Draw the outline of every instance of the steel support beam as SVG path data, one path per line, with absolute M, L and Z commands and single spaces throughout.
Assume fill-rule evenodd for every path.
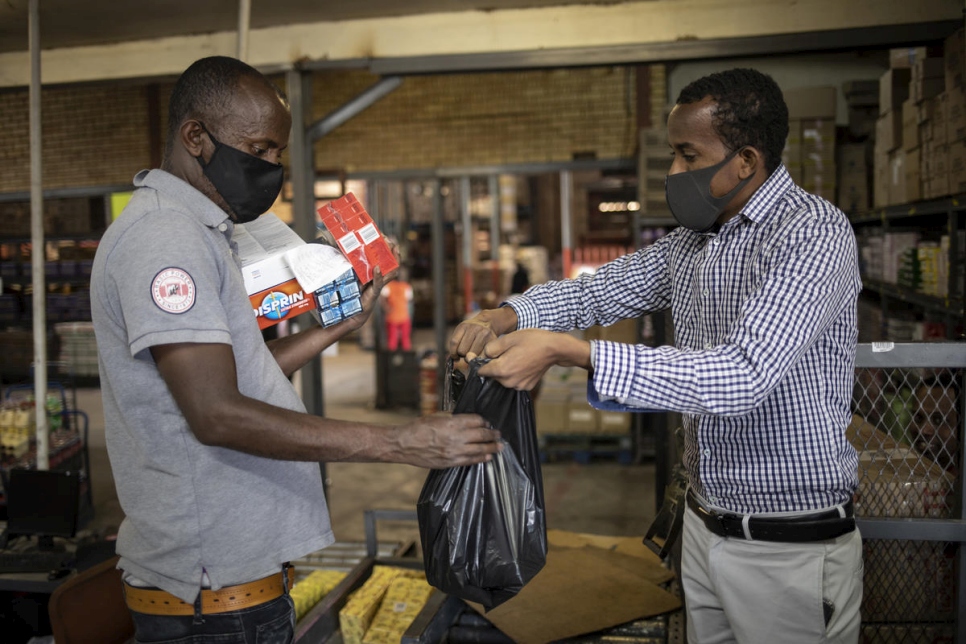
M 292 127 L 290 139 L 290 167 L 293 196 L 293 208 L 294 230 L 302 239 L 311 240 L 317 236 L 314 207 L 314 178 L 311 140 L 304 128 L 311 111 L 312 74 L 296 69 L 286 72 L 286 84 L 292 117 Z M 308 412 L 318 416 L 324 416 L 324 400 L 321 356 L 317 356 L 301 369 L 302 398 Z
M 404 80 L 396 75 L 381 79 L 357 96 L 322 118 L 309 126 L 307 130 L 308 140 L 312 142 L 316 141 L 337 128 L 380 100 L 399 87 Z
M 887 48 L 942 40 L 963 25 L 961 20 L 939 21 L 736 38 L 684 40 L 611 46 L 544 49 L 469 54 L 435 55 L 373 59 L 368 67 L 373 74 L 398 74 L 403 75 L 462 72 L 659 63 L 699 60 Z
M 36 402 L 36 466 L 40 471 L 49 469 L 48 423 L 46 414 L 47 378 L 45 255 L 42 178 L 41 81 L 41 53 L 39 11 L 39 0 L 30 0 L 29 11 L 30 84 L 29 91 L 30 188 L 31 218 L 31 251 L 34 360 L 34 398 Z

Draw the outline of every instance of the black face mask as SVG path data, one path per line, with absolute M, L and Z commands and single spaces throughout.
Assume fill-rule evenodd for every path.
M 665 181 L 666 200 L 673 216 L 681 225 L 697 232 L 706 232 L 712 228 L 726 206 L 741 189 L 752 179 L 753 175 L 739 182 L 732 190 L 722 197 L 714 197 L 711 192 L 711 182 L 719 170 L 734 158 L 742 150 L 740 149 L 716 164 L 708 167 L 666 176 Z
M 197 157 L 205 175 L 230 208 L 237 223 L 246 223 L 254 220 L 270 208 L 281 190 L 284 180 L 284 167 L 280 164 L 275 164 L 221 143 L 201 124 L 202 128 L 215 146 L 215 151 L 206 165 L 201 156 Z

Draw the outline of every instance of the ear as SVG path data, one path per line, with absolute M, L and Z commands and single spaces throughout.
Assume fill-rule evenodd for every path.
M 755 148 L 750 146 L 746 146 L 739 153 L 740 162 L 739 173 L 739 177 L 743 180 L 754 175 L 760 168 L 765 168 L 764 158 L 761 152 Z
M 195 120 L 190 119 L 183 122 L 179 130 L 180 139 L 183 146 L 190 155 L 196 157 L 202 156 L 205 137 L 203 136 L 204 130 L 199 122 Z

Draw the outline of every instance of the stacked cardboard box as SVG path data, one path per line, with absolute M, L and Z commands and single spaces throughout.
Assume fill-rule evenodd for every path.
M 906 153 L 903 143 L 903 122 L 904 106 L 909 100 L 909 85 L 912 75 L 911 66 L 891 67 L 879 80 L 879 117 L 877 122 L 873 157 L 874 195 L 874 204 L 877 208 L 905 201 L 906 169 L 905 161 Z
M 869 209 L 870 201 L 869 174 L 872 158 L 872 147 L 866 143 L 846 143 L 838 147 L 838 195 L 836 203 L 844 212 L 851 213 L 863 212 Z
M 783 162 L 796 183 L 806 190 L 831 201 L 835 199 L 836 188 L 835 123 L 837 89 L 833 87 L 809 87 L 785 91 L 784 96 L 789 112 L 789 134 L 783 154 Z
M 963 30 L 947 39 L 943 48 L 929 47 L 894 49 L 890 58 L 893 66 L 880 78 L 880 115 L 877 123 L 874 159 L 874 205 L 879 207 L 941 197 L 966 191 L 966 96 L 963 91 L 964 63 Z
M 923 100 L 919 107 L 921 149 L 920 168 L 923 198 L 937 198 L 966 191 L 966 96 L 964 92 L 964 37 L 961 29 L 945 40 L 942 58 L 927 58 L 928 63 L 923 63 L 920 82 L 924 85 L 922 94 L 927 95 L 932 88 L 942 85 L 943 91 L 937 95 Z

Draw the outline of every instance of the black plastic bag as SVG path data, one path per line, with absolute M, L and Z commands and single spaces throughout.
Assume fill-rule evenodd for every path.
M 543 567 L 546 561 L 547 545 L 542 479 L 532 403 L 529 393 L 505 388 L 497 382 L 479 377 L 476 372 L 487 360 L 478 359 L 471 362 L 469 376 L 449 369 L 446 394 L 457 394 L 453 413 L 478 413 L 499 431 L 506 446 L 490 462 L 429 472 L 418 501 L 417 513 L 426 574 L 430 584 L 449 594 L 481 604 L 488 610 L 515 596 Z

